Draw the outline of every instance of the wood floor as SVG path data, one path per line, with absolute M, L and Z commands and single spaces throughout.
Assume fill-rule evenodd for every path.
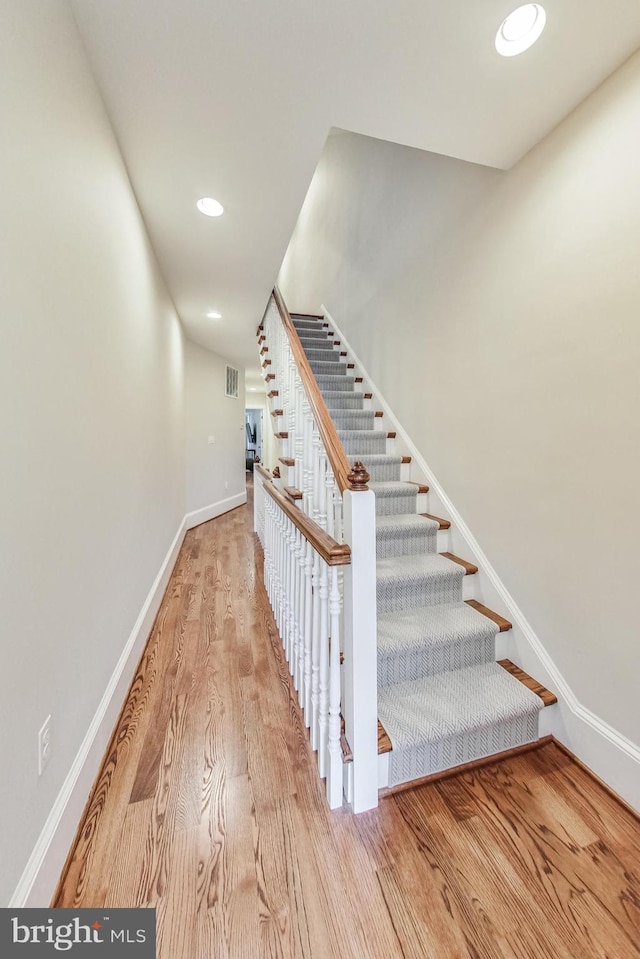
M 291 688 L 261 578 L 260 551 L 255 543 L 246 506 L 189 532 L 55 900 L 57 906 L 156 906 L 161 959 L 212 959 L 216 957 L 260 957 L 490 959 L 590 959 L 640 957 L 640 827 L 637 821 L 552 743 L 504 762 L 383 798 L 378 809 L 357 817 L 328 811 Z

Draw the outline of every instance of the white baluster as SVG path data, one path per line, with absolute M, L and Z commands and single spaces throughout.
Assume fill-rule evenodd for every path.
M 326 522 L 326 528 L 329 535 L 335 538 L 334 534 L 335 524 L 334 501 L 335 482 L 332 470 L 327 464 L 325 477 L 326 499 L 326 509 L 327 513 Z
M 288 604 L 287 609 L 287 617 L 286 632 L 287 636 L 286 651 L 286 656 L 289 666 L 290 673 L 294 672 L 292 664 L 295 632 L 295 614 L 294 610 L 295 588 L 294 570 L 295 564 L 295 528 L 290 520 L 288 520 L 287 557 L 287 584 L 286 588 Z
M 314 423 L 312 443 L 313 451 L 313 474 L 312 478 L 313 484 L 313 499 L 312 518 L 317 523 L 319 522 L 320 508 L 320 457 L 321 441 L 319 433 Z
M 326 478 L 327 466 L 326 455 L 321 447 L 319 461 L 318 476 L 317 481 L 319 485 L 319 511 L 317 523 L 325 530 L 327 529 L 327 506 L 326 495 L 327 491 L 326 484 Z
M 317 750 L 319 741 L 319 708 L 320 696 L 319 692 L 320 662 L 320 609 L 321 605 L 320 594 L 320 557 L 314 550 L 312 576 L 313 600 L 312 625 L 312 642 L 311 717 L 311 741 L 312 749 Z
M 329 609 L 328 568 L 326 563 L 321 558 L 320 563 L 320 662 L 319 685 L 319 734 L 318 753 L 319 773 L 322 779 L 327 775 L 329 702 Z
M 292 657 L 291 666 L 294 688 L 299 691 L 299 661 L 301 653 L 301 625 L 300 621 L 301 609 L 301 573 L 302 535 L 296 527 L 294 541 L 293 560 L 294 564 L 293 573 L 293 600 L 294 618 L 293 622 L 294 628 Z
M 340 736 L 341 679 L 340 660 L 340 616 L 342 603 L 338 585 L 338 567 L 332 567 L 330 571 L 330 588 L 329 603 L 331 640 L 330 647 L 329 680 L 329 720 L 328 743 L 327 797 L 330 808 L 334 809 L 342 805 L 343 785 L 343 769 Z
M 303 506 L 304 512 L 308 515 L 312 515 L 313 504 L 313 420 L 308 402 L 305 397 L 303 404 L 304 432 L 303 465 Z
M 304 706 L 304 679 L 305 657 L 305 637 L 304 633 L 305 623 L 305 573 L 306 539 L 300 533 L 300 546 L 298 552 L 298 574 L 297 579 L 298 601 L 298 618 L 297 622 L 298 634 L 298 652 L 296 676 L 296 688 L 300 705 Z
M 295 456 L 295 487 L 303 492 L 304 486 L 304 413 L 303 411 L 305 392 L 300 378 L 296 371 L 296 423 L 295 452 L 290 455 Z
M 312 719 L 311 699 L 312 691 L 312 653 L 313 631 L 313 603 L 312 590 L 314 551 L 311 545 L 307 540 L 304 561 L 304 575 L 305 591 L 304 614 L 304 679 L 303 686 L 304 694 L 303 705 L 306 726 L 310 727 Z

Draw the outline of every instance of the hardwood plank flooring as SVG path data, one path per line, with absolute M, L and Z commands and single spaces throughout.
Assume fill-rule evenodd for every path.
M 243 506 L 188 533 L 53 902 L 60 907 L 156 906 L 160 959 L 211 959 L 215 957 L 334 959 L 629 959 L 640 956 L 640 827 L 638 820 L 554 743 L 450 777 L 384 796 L 376 810 L 355 817 L 346 809 L 329 812 L 262 583 L 261 552 L 251 530 L 251 510 Z

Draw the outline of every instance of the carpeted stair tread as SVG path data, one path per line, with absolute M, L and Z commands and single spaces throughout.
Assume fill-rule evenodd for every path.
M 389 558 L 395 556 L 436 552 L 438 523 L 417 513 L 404 514 L 378 515 L 376 519 L 376 546 L 378 559 Z M 365 463 L 366 467 L 369 471 L 369 466 Z
M 407 682 L 448 671 L 466 668 L 494 660 L 497 625 L 463 602 L 413 608 L 403 613 L 380 613 L 377 620 L 378 682 L 380 686 Z
M 465 573 L 462 567 L 436 553 L 408 555 L 378 560 L 376 566 L 377 609 L 379 613 L 408 610 L 415 607 L 462 601 L 462 583 Z
M 537 736 L 538 714 L 543 705 L 541 700 L 496 663 L 487 663 L 378 689 L 378 715 L 394 746 L 390 758 L 390 786 L 420 777 L 534 740 Z

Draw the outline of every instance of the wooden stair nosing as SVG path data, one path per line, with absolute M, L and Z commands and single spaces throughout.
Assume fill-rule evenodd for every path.
M 377 729 L 378 756 L 392 751 L 392 744 L 390 739 L 380 720 L 378 720 Z
M 498 664 L 541 699 L 545 706 L 549 706 L 557 703 L 557 696 L 546 688 L 523 670 L 508 659 L 498 660 Z
M 276 375 L 273 373 L 268 373 L 265 378 L 267 382 L 271 381 L 276 379 Z
M 472 599 L 470 600 L 466 600 L 465 603 L 481 614 L 494 622 L 498 627 L 498 632 L 505 632 L 510 630 L 514 627 L 511 622 L 499 614 L 488 608 L 478 601 Z
M 425 494 L 429 492 L 429 486 L 415 481 L 408 480 L 406 482 L 417 487 L 418 494 Z M 396 432 L 387 434 L 389 438 L 396 438 Z
M 284 493 L 293 501 L 299 501 L 303 499 L 303 493 L 295 487 L 284 487 Z
M 272 363 L 271 359 L 265 359 L 262 364 L 263 369 L 264 368 L 272 364 Z
M 355 383 L 362 383 L 363 381 L 363 377 L 359 376 L 360 377 L 355 377 L 354 380 Z M 369 398 L 371 398 L 370 396 Z
M 478 572 L 478 567 L 474 564 L 459 557 L 449 552 L 442 552 L 444 553 L 438 554 L 463 567 L 465 571 L 465 575 L 472 575 Z
M 419 514 L 426 518 L 434 521 L 438 523 L 441 530 L 446 530 L 451 527 L 451 523 L 449 520 L 427 513 L 423 513 Z
M 288 431 L 281 431 L 275 433 L 276 438 L 281 439 L 288 439 L 289 435 Z
M 288 457 L 279 457 L 279 462 L 288 467 L 293 467 L 295 464 L 295 459 Z
M 379 719 L 377 725 L 377 748 L 378 756 L 392 751 L 392 745 L 388 735 Z M 343 763 L 348 763 L 353 761 L 353 754 L 345 734 L 344 721 L 341 716 L 341 743 Z
M 269 398 L 273 398 L 279 396 L 279 391 L 277 390 L 272 390 L 267 394 Z
M 384 416 L 384 412 L 380 410 L 376 410 L 378 411 L 375 411 L 374 418 L 380 418 Z
M 270 412 L 273 417 L 279 417 L 284 415 L 284 411 L 281 409 L 276 409 Z

